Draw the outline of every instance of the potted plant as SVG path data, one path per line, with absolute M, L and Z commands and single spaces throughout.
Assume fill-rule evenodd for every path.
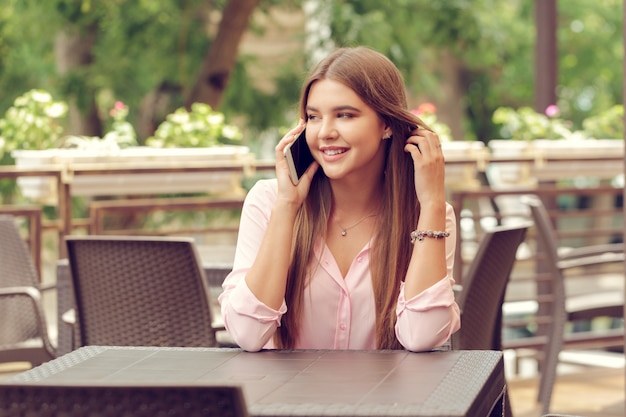
M 493 121 L 501 126 L 501 136 L 506 139 L 491 139 L 488 144 L 493 158 L 510 158 L 531 159 L 531 164 L 514 163 L 503 163 L 493 164 L 488 171 L 490 181 L 502 185 L 533 185 L 538 181 L 553 181 L 558 179 L 575 178 L 583 176 L 611 178 L 623 171 L 622 163 L 610 161 L 597 161 L 590 158 L 612 158 L 617 154 L 623 154 L 623 141 L 608 140 L 597 136 L 605 126 L 614 126 L 618 113 L 613 110 L 610 114 L 591 117 L 583 121 L 583 130 L 574 130 L 570 122 L 561 118 L 559 108 L 554 105 L 547 108 L 545 114 L 539 113 L 528 107 L 513 109 L 509 107 L 498 108 L 493 115 Z M 589 161 L 566 161 L 573 158 L 589 158 Z M 551 163 L 544 162 L 548 157 Z
M 11 130 L 5 129 L 10 135 L 3 142 L 8 143 L 18 142 L 24 145 L 18 148 L 5 148 L 11 151 L 18 167 L 29 167 L 60 165 L 70 171 L 86 164 L 105 164 L 133 167 L 175 167 L 188 165 L 211 164 L 218 162 L 230 162 L 244 166 L 249 165 L 253 159 L 248 147 L 236 145 L 241 142 L 241 133 L 236 127 L 226 124 L 222 114 L 203 104 L 195 104 L 190 112 L 180 108 L 171 114 L 156 131 L 155 136 L 147 140 L 148 146 L 137 146 L 135 131 L 126 120 L 128 109 L 123 103 L 117 101 L 109 113 L 112 119 L 110 130 L 103 137 L 71 136 L 62 136 L 62 129 L 53 123 L 52 115 L 48 115 L 45 123 L 39 123 L 31 128 L 41 130 L 40 125 L 46 125 L 46 132 L 50 131 L 49 124 L 55 128 L 53 135 L 47 134 L 46 141 L 18 140 Z M 239 172 L 201 172 L 116 174 L 75 176 L 72 180 L 72 195 L 79 196 L 208 192 L 219 194 L 239 194 L 243 191 L 241 185 L 243 173 Z M 57 195 L 53 178 L 25 178 L 19 182 L 24 197 L 49 204 L 55 204 Z M 25 102 L 42 101 L 38 95 L 31 95 L 16 101 L 14 107 L 7 112 L 7 116 L 19 111 Z M 6 117 L 5 125 L 14 119 Z M 22 124 L 36 119 L 29 117 Z

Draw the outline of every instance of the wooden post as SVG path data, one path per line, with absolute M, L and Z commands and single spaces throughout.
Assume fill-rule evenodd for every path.
M 535 0 L 535 15 L 536 35 L 535 58 L 535 110 L 540 113 L 544 113 L 547 107 L 557 103 L 556 90 L 558 66 L 557 29 L 557 0 Z

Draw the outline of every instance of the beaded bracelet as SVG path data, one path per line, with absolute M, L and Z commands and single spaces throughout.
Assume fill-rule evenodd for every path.
M 450 236 L 450 233 L 446 231 L 419 230 L 418 230 L 410 232 L 411 243 L 415 243 L 416 240 L 422 242 L 426 237 L 431 238 L 439 239 L 440 238 L 446 238 Z

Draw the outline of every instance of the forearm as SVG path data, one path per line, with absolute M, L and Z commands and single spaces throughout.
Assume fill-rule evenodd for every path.
M 268 226 L 257 255 L 245 278 L 248 287 L 257 299 L 272 309 L 278 310 L 283 302 L 285 294 L 287 275 L 290 262 L 290 257 L 296 213 L 296 208 L 289 204 L 277 203 L 272 210 Z
M 433 285 L 447 275 L 446 244 L 448 238 L 434 238 L 426 237 L 421 241 L 414 241 L 413 250 L 405 279 L 405 295 L 407 299 L 414 297 Z M 419 220 L 415 230 L 426 231 L 444 231 L 453 232 L 446 229 L 450 227 L 447 220 L 447 209 L 445 201 L 422 205 Z M 411 231 L 407 231 L 407 240 Z

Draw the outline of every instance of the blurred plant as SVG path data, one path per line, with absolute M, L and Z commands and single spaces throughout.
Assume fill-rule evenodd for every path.
M 154 135 L 146 140 L 147 146 L 160 147 L 209 147 L 224 144 L 240 144 L 243 135 L 237 127 L 225 123 L 225 117 L 223 113 L 215 111 L 209 105 L 197 102 L 192 105 L 190 112 L 183 108 L 179 108 L 167 116 L 165 121 L 160 124 L 156 130 Z
M 583 129 L 590 137 L 598 139 L 624 139 L 624 106 L 620 104 L 621 105 L 615 105 L 607 110 L 594 116 L 589 117 L 583 120 Z
M 555 105 L 547 106 L 545 114 L 539 113 L 529 107 L 521 107 L 517 110 L 510 107 L 498 107 L 493 114 L 492 119 L 494 123 L 501 125 L 500 134 L 503 139 L 529 140 L 540 139 L 584 139 L 586 136 L 584 132 L 571 130 L 571 122 L 564 120 L 559 117 L 560 113 L 559 108 Z
M 436 113 L 438 108 L 432 103 L 426 102 L 419 105 L 416 109 L 412 109 L 410 112 L 417 116 L 428 126 L 435 132 L 437 133 L 441 142 L 448 142 L 452 141 L 451 132 L 448 125 L 438 120 Z
M 41 89 L 33 89 L 16 98 L 12 107 L 7 110 L 4 118 L 0 120 L 0 158 L 14 150 L 21 149 L 44 149 L 59 146 L 63 128 L 61 122 L 67 114 L 68 108 L 66 102 L 53 100 L 51 94 Z
M 64 139 L 63 147 L 67 148 L 109 150 L 117 150 L 127 147 L 137 145 L 136 133 L 134 128 L 126 119 L 129 112 L 128 106 L 120 101 L 116 101 L 113 107 L 108 113 L 112 120 L 109 131 L 101 138 L 94 136 L 69 136 Z

